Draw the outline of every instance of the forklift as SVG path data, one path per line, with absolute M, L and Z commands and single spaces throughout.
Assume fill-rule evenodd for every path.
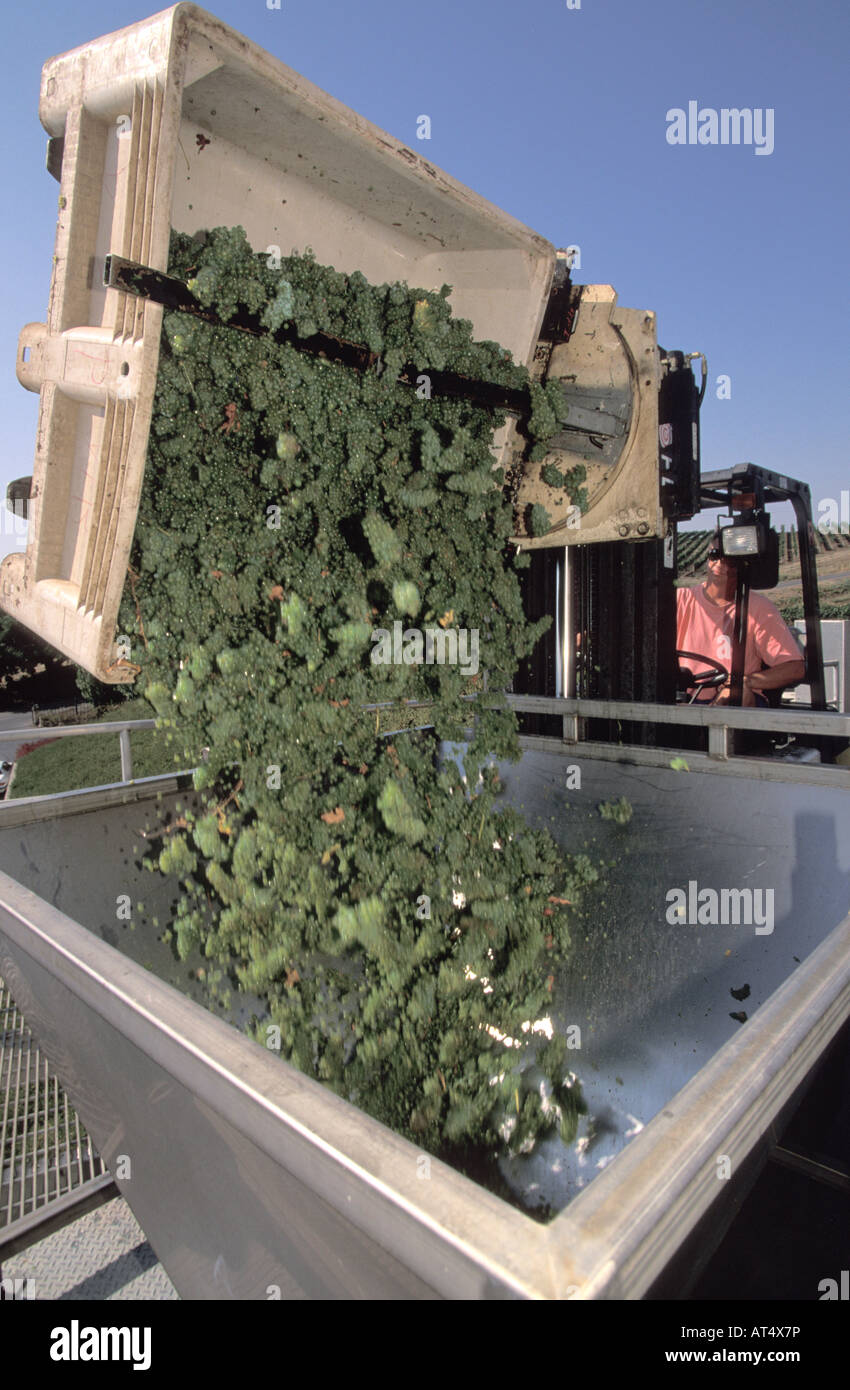
M 532 550 L 524 581 L 524 603 L 529 618 L 553 617 L 552 625 L 514 679 L 516 694 L 659 704 L 687 703 L 694 687 L 711 690 L 731 681 L 731 706 L 740 706 L 750 591 L 774 588 L 779 578 L 779 542 L 767 507 L 789 501 L 797 521 L 805 624 L 805 682 L 811 691 L 809 704 L 795 703 L 795 709 L 827 710 L 811 496 L 809 485 L 748 462 L 701 474 L 699 414 L 708 375 L 704 354 L 659 349 L 657 475 L 665 535 L 582 544 L 580 531 L 564 537 L 574 544 Z M 678 525 L 708 509 L 724 509 L 718 523 L 724 555 L 737 569 L 731 670 L 706 654 L 676 650 L 676 580 L 678 576 Z M 700 746 L 704 731 L 595 718 L 586 720 L 586 736 L 595 740 L 642 744 Z M 816 754 L 777 731 L 740 739 L 742 746 L 779 758 L 833 760 L 834 740 L 808 738 Z M 561 721 L 556 715 L 521 714 L 524 734 L 560 736 Z M 584 286 L 561 291 L 574 311 L 562 334 L 566 339 L 576 329 L 576 303 Z M 686 663 L 690 660 L 712 668 L 695 678 Z M 769 703 L 780 709 L 781 690 L 767 693 Z M 697 382 L 690 363 L 702 362 L 701 382 Z M 589 439 L 599 445 L 599 425 Z

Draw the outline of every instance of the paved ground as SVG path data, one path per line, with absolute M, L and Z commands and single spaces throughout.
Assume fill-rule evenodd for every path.
M 13 730 L 20 731 L 19 735 L 12 740 L 0 739 L 0 760 L 14 761 L 18 746 L 29 739 L 33 732 L 33 727 L 30 712 L 0 712 L 0 731 Z
M 85 1301 L 123 1300 L 132 1301 L 175 1300 L 179 1297 L 124 1199 L 114 1199 L 2 1263 L 3 1280 L 31 1280 L 36 1300 Z

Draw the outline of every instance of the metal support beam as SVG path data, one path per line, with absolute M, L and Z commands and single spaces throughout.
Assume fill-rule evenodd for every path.
M 721 726 L 711 726 L 708 731 L 708 751 L 710 758 L 727 759 L 729 755 L 729 728 Z
M 768 1153 L 771 1162 L 796 1172 L 815 1181 L 850 1195 L 850 1173 L 835 1160 L 831 1159 L 826 1163 L 809 1155 L 790 1150 L 778 1144 Z
M 0 1260 L 9 1259 L 95 1209 L 122 1195 L 108 1172 L 74 1189 L 44 1207 L 40 1207 L 28 1215 L 0 1228 Z
M 353 343 L 322 332 L 302 337 L 291 323 L 272 331 L 263 324 L 260 316 L 242 309 L 227 320 L 222 320 L 214 311 L 205 308 L 182 280 L 110 252 L 105 258 L 103 282 L 106 287 L 132 294 L 162 305 L 172 312 L 180 312 L 210 324 L 291 345 L 299 351 L 360 371 L 374 370 L 380 375 L 384 368 L 380 355 L 362 344 Z M 472 379 L 455 372 L 429 368 L 427 374 L 433 393 L 467 400 L 486 409 L 511 411 L 526 420 L 532 409 L 529 389 L 505 386 L 495 382 Z M 424 369 L 409 362 L 403 366 L 397 378 L 399 383 L 417 389 Z
M 133 776 L 131 747 L 130 742 L 130 734 L 128 728 L 121 728 L 119 736 L 121 760 L 121 771 L 122 781 L 127 782 L 131 781 Z

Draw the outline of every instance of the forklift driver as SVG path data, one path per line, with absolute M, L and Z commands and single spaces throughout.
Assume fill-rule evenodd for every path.
M 719 532 L 714 532 L 708 554 L 709 576 L 703 584 L 677 589 L 677 648 L 684 652 L 702 654 L 731 670 L 736 580 L 736 564 L 722 555 Z M 805 679 L 805 664 L 797 641 L 774 604 L 761 593 L 750 590 L 742 699 L 743 706 L 764 705 L 768 702 L 763 692 L 799 684 Z M 731 682 L 729 678 L 718 690 L 690 688 L 689 694 L 696 695 L 696 702 L 727 703 L 731 696 Z M 712 669 L 691 659 L 686 666 L 697 676 Z

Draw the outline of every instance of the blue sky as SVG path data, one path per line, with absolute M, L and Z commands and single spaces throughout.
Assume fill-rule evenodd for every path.
M 324 89 L 561 247 L 581 246 L 579 281 L 612 283 L 623 305 L 656 310 L 663 346 L 706 352 L 710 380 L 702 412 L 703 467 L 706 471 L 748 459 L 810 482 L 815 504 L 850 487 L 847 453 L 847 79 L 850 13 L 844 0 L 726 0 L 673 6 L 660 0 L 584 0 L 573 10 L 563 0 L 431 0 L 423 6 L 388 0 L 282 0 L 278 11 L 261 0 L 215 0 L 214 13 Z M 5 444 L 0 485 L 32 471 L 38 399 L 18 385 L 13 367 L 19 330 L 46 315 L 58 187 L 44 170 L 45 134 L 38 120 L 39 73 L 46 58 L 149 15 L 155 7 L 115 0 L 71 6 L 46 0 L 4 12 L 7 66 L 2 95 L 3 259 L 7 279 L 0 302 L 0 392 Z M 774 111 L 774 152 L 758 156 L 753 145 L 670 145 L 666 112 L 689 104 Z M 431 118 L 431 140 L 416 140 L 416 120 L 423 113 Z M 731 378 L 731 399 L 717 399 L 718 375 Z M 11 537 L 1 535 L 0 554 L 14 547 Z

